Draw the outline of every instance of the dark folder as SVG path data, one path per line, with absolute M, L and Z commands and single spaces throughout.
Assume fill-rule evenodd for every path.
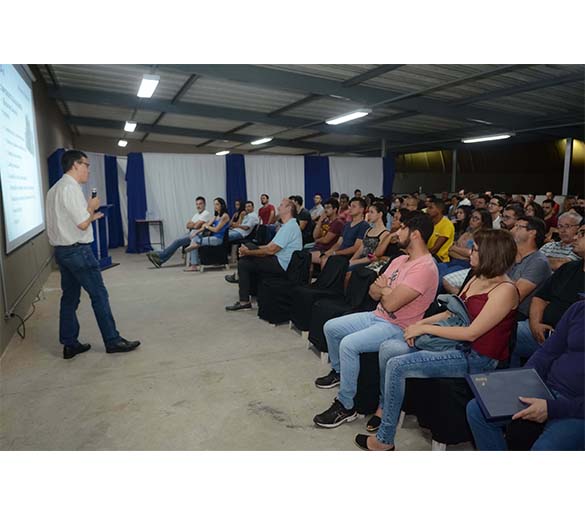
M 552 400 L 554 397 L 534 368 L 515 368 L 513 369 L 506 369 L 477 374 L 466 375 L 466 379 L 476 398 L 486 419 L 491 422 L 510 419 L 515 414 L 528 406 L 519 400 L 519 396 Z

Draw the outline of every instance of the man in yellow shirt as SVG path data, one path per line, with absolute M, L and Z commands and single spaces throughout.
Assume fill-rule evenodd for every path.
M 428 241 L 427 245 L 430 252 L 438 261 L 446 263 L 450 261 L 449 250 L 453 244 L 455 231 L 454 226 L 450 220 L 444 216 L 445 204 L 441 199 L 433 199 L 427 207 L 427 213 L 431 218 L 434 225 L 434 229 L 433 233 Z

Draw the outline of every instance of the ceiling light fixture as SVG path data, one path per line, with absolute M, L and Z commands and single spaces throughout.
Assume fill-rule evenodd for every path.
M 118 146 L 123 148 L 127 146 L 128 142 L 126 140 L 120 139 L 118 142 Z
M 371 110 L 359 110 L 343 115 L 327 120 L 326 119 L 326 123 L 330 125 L 337 125 L 341 124 L 357 119 L 364 117 L 371 113 Z
M 218 156 L 223 156 L 228 154 L 231 152 L 228 150 L 221 150 L 223 151 L 219 151 L 215 153 Z
M 154 75 L 144 74 L 138 91 L 137 96 L 141 98 L 150 98 L 153 94 L 157 87 L 160 80 L 160 76 Z
M 507 139 L 514 135 L 514 133 L 506 133 L 502 134 L 492 135 L 480 137 L 466 138 L 461 140 L 462 142 L 467 144 L 472 143 L 478 143 L 482 142 L 500 140 Z
M 125 122 L 124 131 L 127 132 L 134 132 L 136 128 L 137 124 L 136 122 L 128 121 Z
M 251 142 L 252 145 L 259 145 L 270 142 L 274 138 L 270 137 L 265 137 Z

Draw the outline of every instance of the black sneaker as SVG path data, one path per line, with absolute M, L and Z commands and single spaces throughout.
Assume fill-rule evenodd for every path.
M 121 337 L 117 343 L 106 346 L 106 353 L 120 353 L 133 351 L 135 349 L 141 344 L 140 341 L 130 341 Z
M 232 305 L 230 305 L 225 307 L 226 311 L 251 310 L 252 306 L 250 302 L 246 303 L 240 302 L 239 301 Z
M 83 353 L 87 351 L 91 348 L 91 344 L 83 344 L 79 343 L 78 345 L 74 346 L 63 346 L 63 359 L 71 359 L 75 356 L 79 354 Z
M 226 282 L 235 284 L 239 283 L 239 281 L 235 273 L 231 275 L 227 275 L 223 278 L 225 278 Z
M 327 375 L 316 379 L 315 384 L 316 387 L 322 389 L 328 389 L 333 388 L 340 385 L 340 374 L 333 369 Z
M 160 258 L 156 252 L 149 252 L 148 254 L 147 252 L 147 257 L 152 264 L 157 268 L 161 268 L 162 263 L 160 259 Z
M 339 426 L 344 423 L 354 421 L 358 416 L 357 411 L 353 408 L 348 410 L 343 406 L 339 400 L 336 399 L 329 409 L 322 413 L 315 416 L 313 420 L 316 425 L 326 428 L 334 428 Z

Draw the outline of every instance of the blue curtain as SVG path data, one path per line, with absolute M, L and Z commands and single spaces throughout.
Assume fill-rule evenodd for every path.
M 127 253 L 140 253 L 152 250 L 150 243 L 148 224 L 136 224 L 136 219 L 144 219 L 146 215 L 147 206 L 144 171 L 144 165 L 142 153 L 129 153 L 128 156 L 126 177 L 127 185 L 128 209 L 128 242 Z
M 394 154 L 383 158 L 383 196 L 390 196 L 393 192 L 393 184 L 395 176 L 396 168 L 396 163 Z
M 305 156 L 304 167 L 305 197 L 305 205 L 307 209 L 311 209 L 314 205 L 313 198 L 316 193 L 320 193 L 323 197 L 323 202 L 329 198 L 331 191 L 330 178 L 329 161 L 328 157 L 314 156 Z
M 63 170 L 61 164 L 61 156 L 65 153 L 65 149 L 59 148 L 50 155 L 48 159 L 49 186 L 49 188 L 53 186 L 63 175 Z
M 106 192 L 107 203 L 113 205 L 108 214 L 108 222 L 109 248 L 115 248 L 124 246 L 124 241 L 119 192 L 118 183 L 118 175 L 117 160 L 115 156 L 109 156 L 104 156 Z
M 247 199 L 245 167 L 245 163 L 244 156 L 240 154 L 226 155 L 226 200 L 229 213 L 233 215 L 234 209 L 234 204 L 236 200 L 240 200 L 244 203 Z

